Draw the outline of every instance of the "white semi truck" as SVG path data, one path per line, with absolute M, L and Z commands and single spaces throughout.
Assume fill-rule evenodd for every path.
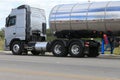
M 36 8 L 31 7 L 27 5 L 22 5 L 12 10 L 8 17 L 6 18 L 5 37 L 5 49 L 7 50 L 11 50 L 14 55 L 21 55 L 24 53 L 28 54 L 26 52 L 31 51 L 33 55 L 36 55 L 43 54 L 46 52 L 52 52 L 54 56 L 60 57 L 64 57 L 68 55 L 68 54 L 73 57 L 83 57 L 86 55 L 89 57 L 96 57 L 99 55 L 99 51 L 100 43 L 91 39 L 90 41 L 89 38 L 98 38 L 96 37 L 102 38 L 104 33 L 108 34 L 108 36 L 113 35 L 118 36 L 120 32 L 120 28 L 119 30 L 120 25 L 119 20 L 120 22 L 120 2 L 118 1 L 116 2 L 103 2 L 95 3 L 75 4 L 56 5 L 51 11 L 49 18 L 49 24 L 52 34 L 56 37 L 54 40 L 47 42 L 46 39 L 47 35 L 46 34 L 46 19 L 44 10 Z M 87 38 L 89 40 L 82 39 L 83 38 Z

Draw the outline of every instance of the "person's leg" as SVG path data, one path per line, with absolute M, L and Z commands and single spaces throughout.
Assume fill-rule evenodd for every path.
M 113 54 L 114 47 L 113 43 L 110 44 L 111 48 L 111 54 Z
M 110 49 L 110 44 L 107 44 L 105 48 L 105 50 L 106 52 L 109 47 Z

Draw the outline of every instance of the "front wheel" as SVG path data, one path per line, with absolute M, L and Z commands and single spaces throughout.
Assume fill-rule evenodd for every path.
M 15 55 L 22 55 L 23 48 L 23 44 L 19 41 L 16 41 L 12 43 L 11 50 L 14 56 Z
M 73 41 L 70 45 L 69 50 L 69 54 L 73 57 L 84 57 L 83 48 L 82 44 L 80 43 L 82 42 L 76 41 L 74 43 Z

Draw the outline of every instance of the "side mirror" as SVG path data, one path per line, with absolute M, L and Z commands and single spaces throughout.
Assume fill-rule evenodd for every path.
M 6 21 L 5 27 L 8 27 L 8 23 L 9 17 L 8 18 L 7 16 Z
M 42 23 L 42 30 L 43 34 L 46 34 L 46 23 Z

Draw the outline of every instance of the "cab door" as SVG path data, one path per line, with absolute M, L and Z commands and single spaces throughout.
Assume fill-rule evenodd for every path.
M 10 41 L 16 37 L 16 16 L 10 16 L 6 19 L 6 23 L 5 34 L 5 44 L 7 47 L 10 43 Z

